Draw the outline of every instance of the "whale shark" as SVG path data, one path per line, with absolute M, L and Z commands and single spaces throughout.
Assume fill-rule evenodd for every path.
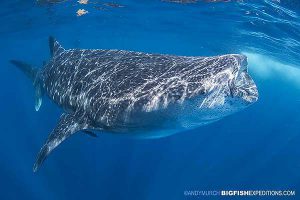
M 239 54 L 232 54 L 208 57 L 194 56 L 179 56 L 120 50 L 82 49 L 64 49 L 55 38 L 49 37 L 49 44 L 51 57 L 49 61 L 44 63 L 40 69 L 18 60 L 9 61 L 22 71 L 32 82 L 35 92 L 35 110 L 38 111 L 42 104 L 43 96 L 47 96 L 62 108 L 63 112 L 57 124 L 48 137 L 38 154 L 32 171 L 36 172 L 50 153 L 65 140 L 75 133 L 81 132 L 95 137 L 100 133 L 108 133 L 140 138 L 158 138 L 167 136 L 214 122 L 246 108 L 258 100 L 258 90 L 248 71 L 247 57 Z

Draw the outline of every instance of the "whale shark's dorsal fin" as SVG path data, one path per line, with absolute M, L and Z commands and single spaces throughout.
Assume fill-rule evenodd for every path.
M 54 37 L 50 36 L 49 39 L 49 46 L 51 57 L 55 57 L 59 55 L 63 52 L 65 51 L 65 50 Z
M 80 120 L 75 116 L 77 115 L 69 114 L 62 114 L 57 125 L 50 134 L 47 139 L 46 142 L 41 149 L 37 157 L 37 159 L 34 165 L 33 170 L 35 172 L 36 172 L 46 158 L 52 151 L 54 149 L 62 142 L 69 137 L 75 133 L 85 129 L 89 126 L 81 120 Z

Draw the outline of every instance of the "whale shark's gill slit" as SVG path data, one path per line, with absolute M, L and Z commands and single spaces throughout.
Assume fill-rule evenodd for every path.
M 41 149 L 38 155 L 35 163 L 33 169 L 34 172 L 36 172 L 50 153 L 61 143 L 66 139 L 75 133 L 86 128 L 88 126 L 84 123 L 78 123 L 78 119 L 75 120 L 75 116 L 74 116 L 70 114 L 62 114 L 59 121 L 57 125 L 54 129 L 50 134 L 46 142 Z

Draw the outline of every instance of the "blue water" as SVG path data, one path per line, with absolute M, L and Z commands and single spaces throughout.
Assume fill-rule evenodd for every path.
M 299 199 L 300 185 L 300 129 L 300 3 L 296 0 L 280 0 L 216 2 L 203 1 L 187 4 L 164 2 L 157 0 L 130 0 L 114 1 L 122 6 L 107 6 L 95 0 L 86 5 L 71 1 L 53 3 L 45 1 L 37 3 L 33 0 L 8 0 L 0 2 L 0 35 L 1 57 L 0 61 L 1 109 L 0 172 L 0 199 L 84 199 L 175 200 L 201 198 L 183 195 L 185 190 L 296 190 L 296 197 L 283 197 L 279 199 Z M 232 53 L 245 53 L 248 57 L 250 74 L 257 84 L 260 94 L 259 101 L 244 111 L 232 115 L 210 125 L 169 137 L 155 140 L 136 140 L 105 134 L 95 139 L 82 134 L 76 134 L 57 148 L 49 157 L 37 174 L 31 171 L 38 151 L 55 125 L 62 111 L 46 97 L 40 111 L 34 112 L 34 92 L 31 84 L 24 75 L 8 62 L 12 58 L 26 61 L 40 68 L 43 61 L 49 59 L 48 35 L 53 35 L 67 48 L 89 48 L 120 49 L 180 55 L 208 56 Z M 78 17 L 75 12 L 81 8 L 88 10 L 88 14 Z M 252 197 L 252 199 L 274 199 L 274 197 Z M 212 200 L 221 198 L 209 196 Z

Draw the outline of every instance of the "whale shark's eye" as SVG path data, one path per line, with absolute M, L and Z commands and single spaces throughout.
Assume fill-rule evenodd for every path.
M 79 60 L 76 60 L 75 59 L 74 64 L 78 65 L 76 64 L 79 64 Z

